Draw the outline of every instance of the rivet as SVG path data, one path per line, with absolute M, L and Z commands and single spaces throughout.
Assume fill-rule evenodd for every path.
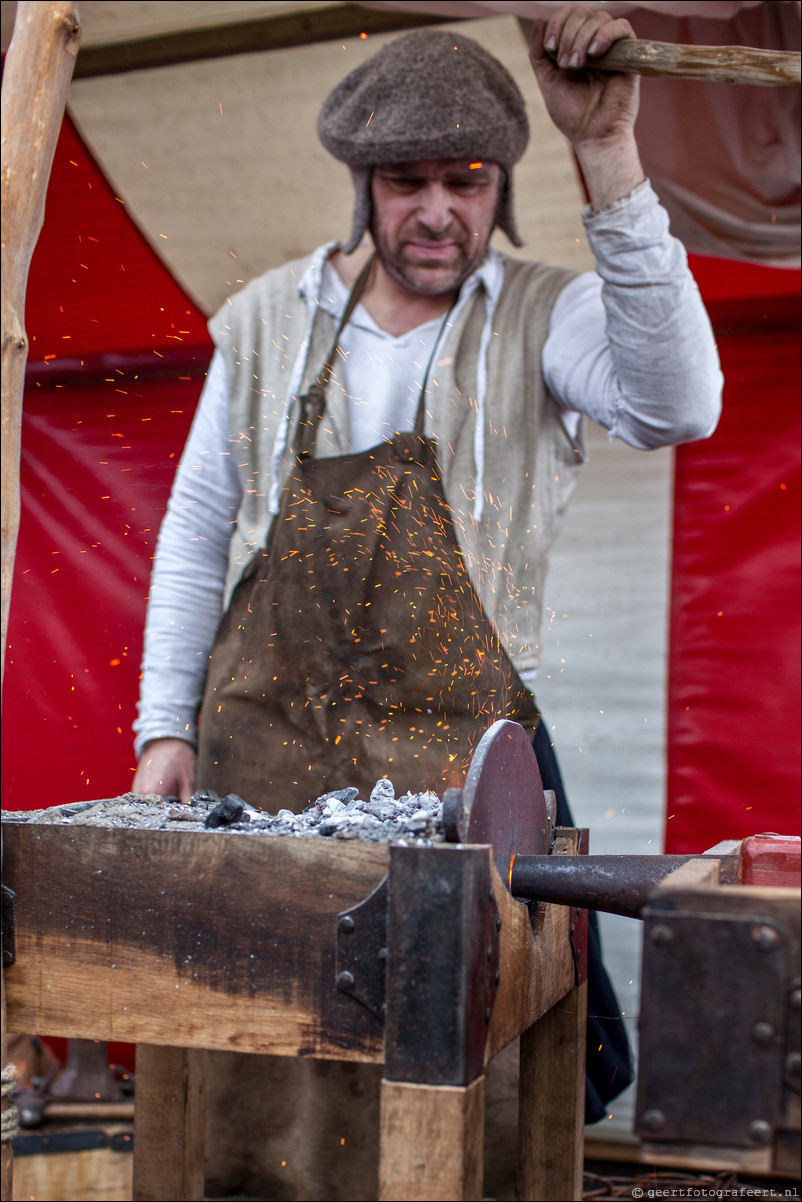
M 802 990 L 798 987 L 792 991 L 790 998 L 791 1004 L 794 1009 L 799 1010 L 802 1006 Z
M 496 930 L 499 931 L 501 930 L 502 922 L 500 916 L 496 918 Z
M 491 1014 L 491 1010 L 489 1006 L 485 1010 L 485 1019 L 486 1023 L 490 1023 Z
M 755 943 L 759 950 L 767 952 L 776 948 L 780 942 L 780 936 L 777 930 L 767 925 L 761 925 L 753 928 L 751 934 L 753 942 Z
M 652 1133 L 656 1133 L 662 1130 L 666 1124 L 666 1117 L 664 1113 L 658 1109 L 651 1109 L 644 1112 L 641 1118 L 641 1124 L 643 1128 Z
M 351 933 L 355 928 L 355 922 L 352 916 L 348 915 L 343 915 L 339 921 L 339 930 L 344 933 Z
M 650 935 L 650 939 L 653 944 L 660 947 L 668 946 L 674 941 L 674 933 L 667 925 L 659 924 L 652 928 Z
M 769 1022 L 756 1022 L 752 1029 L 752 1035 L 754 1042 L 761 1046 L 771 1046 L 774 1041 L 776 1032 L 774 1027 Z
M 492 945 L 487 947 L 486 952 L 487 961 L 490 962 L 493 958 L 493 949 Z
M 492 887 L 490 887 L 488 895 L 488 901 L 492 904 L 495 900 L 495 896 Z
M 759 1119 L 751 1121 L 748 1127 L 748 1133 L 749 1137 L 754 1143 L 765 1144 L 771 1139 L 772 1131 L 771 1125 L 765 1120 Z
M 349 971 L 344 971 L 337 975 L 336 984 L 341 989 L 348 989 L 353 987 L 355 983 L 355 976 Z
M 500 981 L 500 972 L 497 970 L 494 974 L 494 982 L 498 987 L 498 985 Z
M 785 1071 L 789 1074 L 799 1076 L 802 1071 L 802 1055 L 798 1052 L 792 1052 L 787 1055 L 785 1059 Z

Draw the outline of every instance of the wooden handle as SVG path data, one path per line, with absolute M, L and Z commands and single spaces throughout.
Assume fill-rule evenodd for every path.
M 594 69 L 651 76 L 665 76 L 741 84 L 790 87 L 800 85 L 800 53 L 736 46 L 713 46 L 679 45 L 646 40 L 622 39 L 614 44 L 608 52 L 592 61 Z

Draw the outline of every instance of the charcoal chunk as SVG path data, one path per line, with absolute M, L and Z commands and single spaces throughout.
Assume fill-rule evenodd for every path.
M 244 801 L 235 794 L 230 794 L 221 801 L 211 810 L 204 823 L 206 828 L 212 829 L 231 825 L 241 820 L 245 809 Z

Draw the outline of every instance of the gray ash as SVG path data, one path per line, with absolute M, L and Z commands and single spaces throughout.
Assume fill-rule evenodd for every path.
M 224 833 L 286 837 L 318 837 L 428 846 L 445 841 L 442 823 L 442 802 L 435 793 L 405 794 L 398 799 L 391 781 L 385 778 L 377 782 L 368 800 L 360 799 L 358 789 L 351 787 L 326 793 L 297 814 L 281 808 L 276 815 L 252 808 L 234 793 L 222 798 L 212 793 L 195 793 L 187 807 L 174 798 L 128 793 L 112 799 L 55 806 L 43 810 L 4 812 L 4 821 L 162 830 L 193 829 Z

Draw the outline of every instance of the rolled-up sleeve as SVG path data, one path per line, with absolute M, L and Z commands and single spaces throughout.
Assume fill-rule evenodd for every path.
M 667 215 L 647 181 L 626 197 L 596 212 L 586 208 L 583 219 L 597 265 L 596 272 L 583 274 L 568 284 L 555 303 L 543 356 L 544 376 L 554 399 L 569 419 L 572 412 L 586 415 L 635 448 L 646 450 L 707 437 L 714 431 L 720 415 L 723 382 L 712 328 L 681 243 L 670 234 Z
M 222 615 L 229 540 L 241 498 L 241 487 L 231 446 L 227 416 L 225 366 L 219 351 L 212 361 L 190 434 L 184 449 L 157 544 L 148 603 L 138 717 L 134 725 L 137 756 L 149 740 L 174 736 L 195 744 L 196 718 L 203 692 L 211 647 Z

